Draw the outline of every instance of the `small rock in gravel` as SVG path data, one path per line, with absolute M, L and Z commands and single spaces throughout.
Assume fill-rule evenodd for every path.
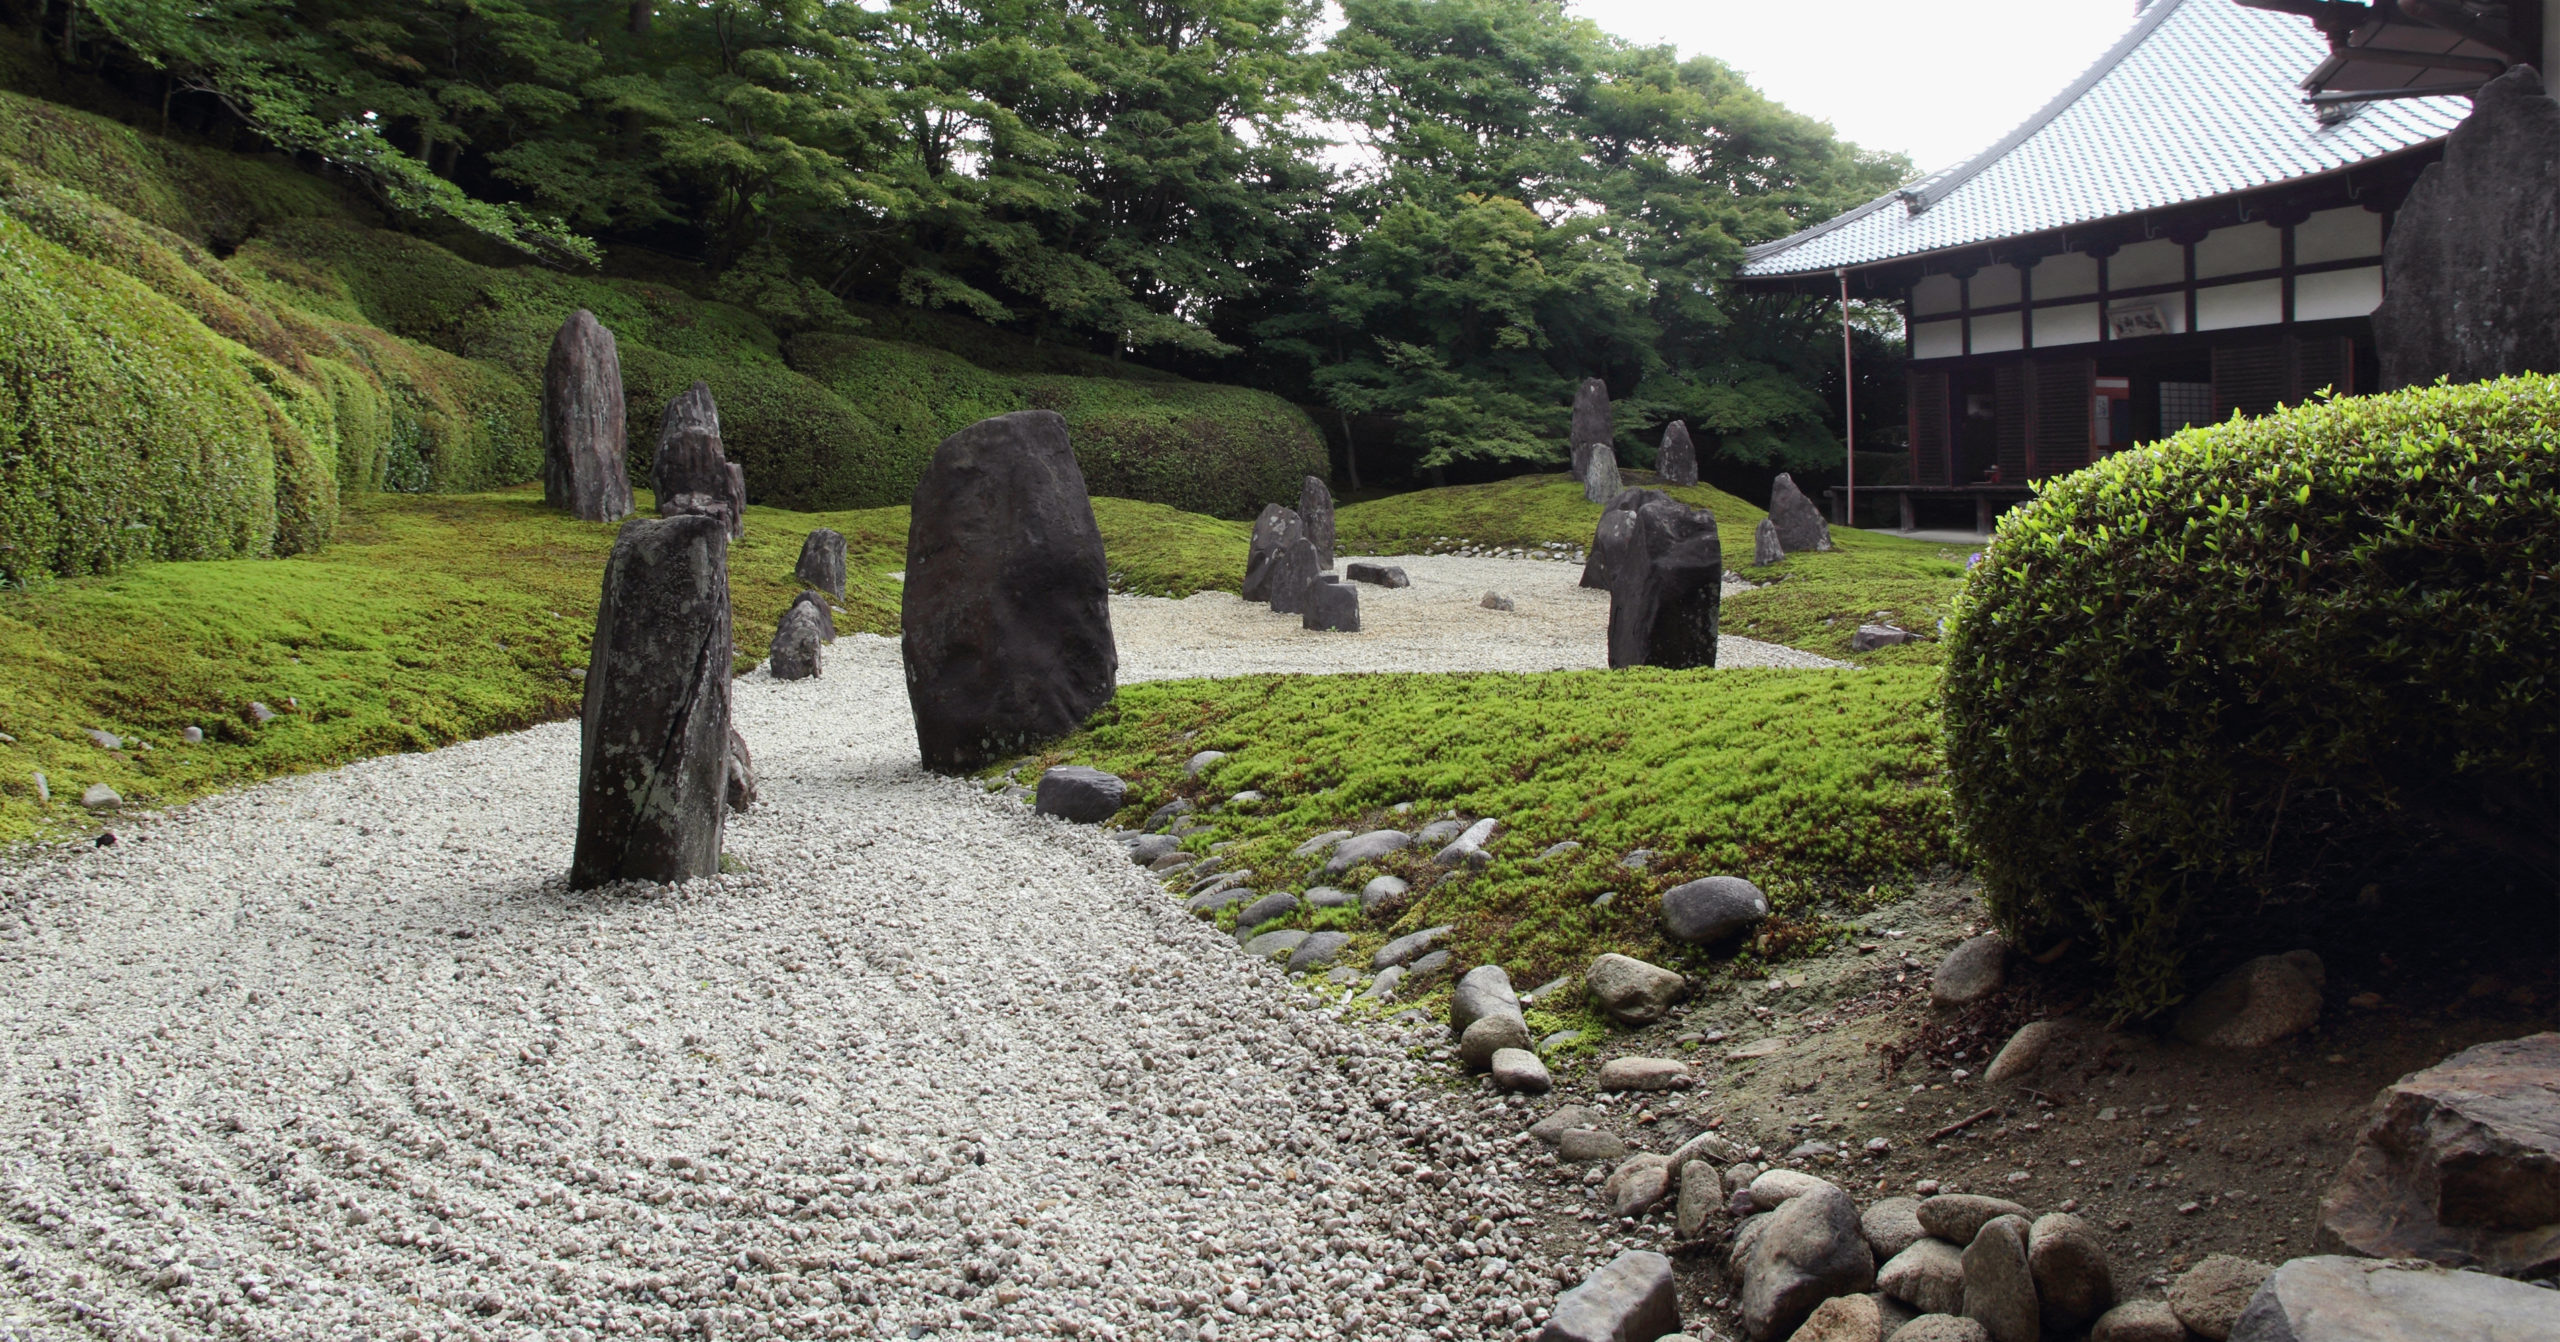
M 1640 1153 L 1626 1159 L 1614 1169 L 1602 1186 L 1602 1197 L 1614 1217 L 1639 1216 L 1659 1203 L 1672 1192 L 1675 1170 L 1665 1155 Z
M 2165 1301 L 2145 1300 L 2122 1303 L 2109 1310 L 2098 1319 L 2090 1334 L 2090 1342 L 2188 1342 L 2189 1332 Z
M 2039 1342 L 2041 1314 L 2028 1258 L 2028 1223 L 2023 1216 L 2003 1215 L 1989 1220 L 1962 1253 L 1963 1314 L 1981 1323 L 1995 1342 Z
M 2229 972 L 2188 1003 L 2180 1012 L 2175 1030 L 2181 1039 L 2208 1047 L 2255 1049 L 2299 1033 L 2316 1024 L 2323 1004 L 2318 957 L 2299 950 L 2287 955 L 2258 957 Z
M 1565 1105 L 1534 1123 L 1526 1130 L 1530 1136 L 1551 1146 L 1556 1144 L 1566 1132 L 1595 1126 L 1606 1119 L 1599 1109 L 1578 1105 Z
M 1621 954 L 1609 953 L 1597 957 L 1585 972 L 1585 982 L 1609 1019 L 1623 1025 L 1646 1025 L 1661 1019 L 1686 990 L 1686 979 L 1678 973 Z
M 1354 561 L 1347 565 L 1344 571 L 1347 580 L 1390 588 L 1405 588 L 1411 585 L 1404 568 L 1364 561 Z
M 1962 1194 L 1940 1194 L 1922 1200 L 1917 1211 L 1918 1222 L 1928 1234 L 1957 1245 L 1969 1245 L 1985 1223 L 2001 1215 L 2024 1215 L 2027 1209 L 2016 1202 L 1982 1195 Z
M 751 808 L 757 797 L 757 781 L 751 752 L 742 734 L 733 724 L 727 737 L 727 761 L 726 802 L 733 811 L 743 812 Z
M 1269 958 L 1285 952 L 1294 952 L 1310 935 L 1302 929 L 1283 929 L 1260 934 L 1242 943 L 1246 956 L 1257 959 Z
M 1344 840 L 1353 837 L 1354 831 L 1339 829 L 1318 834 L 1306 840 L 1293 849 L 1291 855 L 1293 859 L 1310 859 L 1323 854 Z
M 1478 819 L 1457 837 L 1436 853 L 1434 861 L 1437 866 L 1452 867 L 1464 864 L 1481 866 L 1490 860 L 1485 848 L 1500 830 L 1500 822 L 1492 818 Z
M 1185 768 L 1186 776 L 1195 777 L 1229 756 L 1227 752 L 1215 750 L 1204 750 L 1194 754 L 1186 761 Z
M 1539 853 L 1537 860 L 1541 863 L 1549 863 L 1580 850 L 1582 846 L 1578 841 L 1566 840 L 1551 845 Z
M 1151 866 L 1162 859 L 1180 852 L 1180 840 L 1168 835 L 1154 834 L 1141 834 L 1127 843 L 1133 864 L 1141 866 Z
M 94 812 L 116 811 L 121 809 L 123 800 L 119 793 L 109 785 L 102 782 L 89 785 L 84 791 L 81 801 L 83 807 Z
M 124 743 L 121 738 L 114 734 L 99 728 L 86 729 L 86 736 L 99 748 L 111 751 L 124 749 Z
M 1495 1085 L 1504 1091 L 1528 1094 L 1544 1094 L 1552 1088 L 1552 1079 L 1546 1067 L 1534 1052 L 1524 1049 L 1505 1048 L 1496 1050 L 1491 1059 L 1489 1069 Z
M 1936 1313 L 1919 1315 L 1888 1335 L 1888 1342 L 1991 1342 L 1990 1335 L 1977 1321 L 1957 1315 Z
M 1615 1134 L 1604 1129 L 1585 1127 L 1568 1130 L 1559 1134 L 1556 1140 L 1558 1160 L 1570 1163 L 1620 1159 L 1628 1152 L 1625 1142 Z
M 1337 931 L 1318 931 L 1307 936 L 1292 953 L 1286 967 L 1286 973 L 1297 974 L 1331 965 L 1351 939 L 1347 934 Z
M 1754 1207 L 1762 1211 L 1773 1210 L 1796 1197 L 1822 1189 L 1837 1187 L 1816 1176 L 1793 1170 L 1773 1169 L 1758 1173 L 1748 1186 Z
M 2020 1028 L 2001 1049 L 1982 1076 L 1987 1084 L 2001 1085 L 2029 1078 L 2040 1067 L 2055 1044 L 2077 1032 L 2077 1023 L 2068 1019 L 2049 1019 L 2032 1022 Z
M 1394 830 L 1377 830 L 1344 840 L 1335 846 L 1325 866 L 1327 874 L 1338 875 L 1365 862 L 1388 856 L 1409 846 L 1412 840 L 1408 834 Z
M 1327 886 L 1316 886 L 1306 891 L 1302 902 L 1311 909 L 1321 909 L 1357 905 L 1358 896 L 1354 893 Z
M 793 610 L 805 607 L 810 611 L 818 630 L 819 641 L 824 644 L 834 644 L 838 636 L 833 619 L 834 608 L 820 591 L 804 589 L 794 601 Z
M 1454 959 L 1451 951 L 1444 949 L 1436 949 L 1416 959 L 1406 966 L 1409 978 L 1417 980 L 1423 979 L 1447 969 Z
M 1494 591 L 1487 591 L 1479 603 L 1482 608 L 1498 611 L 1511 611 L 1515 609 L 1515 601 Z
M 2029 1263 L 2045 1329 L 2070 1334 L 2088 1325 L 2115 1303 L 2116 1290 L 2107 1251 L 2093 1230 L 2076 1215 L 2052 1213 L 2036 1218 L 2028 1234 Z
M 1533 1042 L 1524 1022 L 1516 1012 L 1486 1015 L 1472 1022 L 1462 1034 L 1456 1049 L 1461 1061 L 1471 1071 L 1487 1070 L 1495 1053 L 1505 1049 L 1532 1050 Z
M 1539 1342 L 1655 1342 L 1681 1330 L 1671 1261 L 1660 1254 L 1632 1249 L 1622 1254 L 1582 1283 L 1558 1297 L 1548 1321 L 1538 1336 Z
M 1792 1336 L 1789 1342 L 1883 1342 L 1883 1320 L 1876 1301 L 1870 1294 L 1836 1296 L 1819 1304 Z
M 1363 996 L 1371 999 L 1384 1000 L 1394 997 L 1401 982 L 1408 972 L 1404 966 L 1391 966 L 1376 974 Z
M 181 741 L 187 744 L 201 744 L 204 739 L 204 733 L 202 727 L 190 725 L 181 730 Z
M 1689 1068 L 1678 1060 L 1647 1057 L 1620 1057 L 1605 1062 L 1596 1075 L 1593 1085 L 1601 1091 L 1655 1091 L 1673 1089 L 1685 1085 L 1690 1077 Z
M 1919 1200 L 1908 1197 L 1886 1197 L 1878 1200 L 1868 1207 L 1862 1217 L 1862 1230 L 1879 1260 L 1889 1260 L 1927 1235 L 1917 1216 Z
M 1109 818 L 1121 808 L 1126 794 L 1126 783 L 1115 775 L 1085 766 L 1059 766 L 1044 771 L 1037 784 L 1035 812 L 1079 823 L 1098 823 Z
M 1506 970 L 1496 965 L 1483 965 L 1469 971 L 1459 982 L 1452 998 L 1450 1024 L 1452 1033 L 1461 1035 L 1477 1020 L 1489 1014 L 1505 1014 L 1515 1017 L 1520 1015 L 1520 1007 Z
M 1378 969 L 1409 964 L 1430 950 L 1436 942 L 1454 930 L 1454 925 L 1440 925 L 1404 935 L 1389 942 L 1372 956 L 1372 967 Z
M 1236 927 L 1242 934 L 1295 911 L 1300 904 L 1295 894 L 1284 891 L 1273 891 L 1262 896 L 1244 907 L 1237 915 Z
M 1756 1342 L 1785 1338 L 1825 1299 L 1870 1290 L 1874 1284 L 1874 1261 L 1859 1228 L 1858 1208 L 1845 1192 L 1828 1185 L 1791 1199 L 1769 1214 L 1747 1240 L 1737 1235 L 1736 1252 L 1742 1284 L 1740 1310 L 1745 1331 Z
M 2171 1282 L 2167 1292 L 2168 1305 L 2186 1328 L 2215 1342 L 2225 1342 L 2242 1311 L 2274 1270 L 2271 1264 L 2224 1254 L 2210 1255 Z
M 1925 1237 L 1912 1242 L 1883 1264 L 1876 1277 L 1879 1288 L 1896 1299 L 1906 1301 L 1924 1314 L 1961 1314 L 1963 1310 L 1963 1250 L 1945 1241 Z
M 1384 903 L 1408 893 L 1409 885 L 1403 879 L 1392 875 L 1382 875 L 1369 880 L 1360 893 L 1359 902 L 1364 912 L 1374 910 Z
M 1750 882 L 1737 877 L 1714 876 L 1673 887 L 1661 896 L 1661 914 L 1667 934 L 1677 941 L 1689 944 L 1714 944 L 1747 932 L 1768 916 L 1770 906 L 1764 894 Z
M 2008 945 L 1998 934 L 1984 934 L 1966 940 L 1950 951 L 1933 975 L 1930 988 L 1933 1004 L 1943 1007 L 1961 1007 L 1982 1000 L 2000 987 L 2005 979 Z

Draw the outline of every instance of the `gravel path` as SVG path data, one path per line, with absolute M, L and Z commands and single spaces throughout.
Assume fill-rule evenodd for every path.
M 831 648 L 822 680 L 740 682 L 737 720 L 757 751 L 763 800 L 728 829 L 741 872 L 671 890 L 566 891 L 578 733 L 574 722 L 274 783 L 119 825 L 120 844 L 48 848 L 0 869 L 0 1337 L 759 1337 L 1439 1338 L 1520 1336 L 1589 1261 L 1541 1259 L 1522 1121 L 1428 1079 L 1396 1038 L 1347 1025 L 1152 886 L 1110 839 L 919 772 L 894 641 L 855 635 Z M 1406 559 L 1417 587 L 1376 602 L 1377 635 L 1254 634 L 1214 600 L 1116 603 L 1130 676 L 1405 665 L 1455 622 L 1435 603 L 1499 567 L 1532 629 L 1565 622 L 1536 613 L 1571 565 Z M 1589 664 L 1499 658 L 1477 631 L 1449 646 L 1463 666 Z

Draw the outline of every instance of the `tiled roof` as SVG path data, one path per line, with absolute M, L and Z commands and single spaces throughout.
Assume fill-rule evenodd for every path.
M 2155 0 L 2118 43 L 2042 110 L 1986 152 L 1807 230 L 1747 250 L 1742 277 L 1774 277 L 1824 272 L 2079 225 L 2322 174 L 2428 143 L 2445 135 L 2469 112 L 2467 98 L 2441 97 L 2369 103 L 2329 125 L 2304 103 L 2299 81 L 2330 54 L 2320 34 L 2300 17 L 2240 6 L 2232 0 Z

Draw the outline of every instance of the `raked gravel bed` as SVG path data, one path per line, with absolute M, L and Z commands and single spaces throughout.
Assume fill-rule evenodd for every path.
M 853 635 L 830 648 L 821 680 L 738 682 L 737 721 L 756 751 L 763 799 L 728 828 L 738 872 L 683 887 L 567 891 L 578 733 L 574 722 L 268 784 L 118 826 L 119 844 L 43 848 L 0 871 L 0 1337 L 762 1337 L 1435 1338 L 1520 1336 L 1590 1263 L 1539 1260 L 1521 1173 L 1534 1147 L 1407 1059 L 1409 1040 L 1346 1024 L 1165 895 L 1109 838 L 919 771 L 894 641 Z M 1261 669 L 1387 669 L 1416 655 L 1418 635 L 1318 636 L 1281 624 L 1255 639 L 1173 641 L 1134 609 L 1215 605 L 1116 600 L 1128 679 L 1238 671 L 1236 643 L 1279 649 Z M 1500 571 L 1570 582 L 1570 564 L 1410 558 L 1416 605 Z M 1502 666 L 1499 646 L 1470 631 L 1441 668 Z

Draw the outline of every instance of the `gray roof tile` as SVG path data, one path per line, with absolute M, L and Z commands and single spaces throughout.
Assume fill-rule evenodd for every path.
M 2329 53 L 2319 33 L 2300 17 L 2243 7 L 2232 0 L 2155 0 L 2120 41 L 2042 110 L 1986 152 L 1797 234 L 1749 249 L 1740 274 L 1746 278 L 1818 273 L 2079 225 L 2318 175 L 2426 144 L 2445 135 L 2469 112 L 2468 98 L 2442 97 L 2371 103 L 2328 125 L 2303 100 L 2298 82 Z M 1926 204 L 1916 215 L 1905 203 L 1914 194 Z

